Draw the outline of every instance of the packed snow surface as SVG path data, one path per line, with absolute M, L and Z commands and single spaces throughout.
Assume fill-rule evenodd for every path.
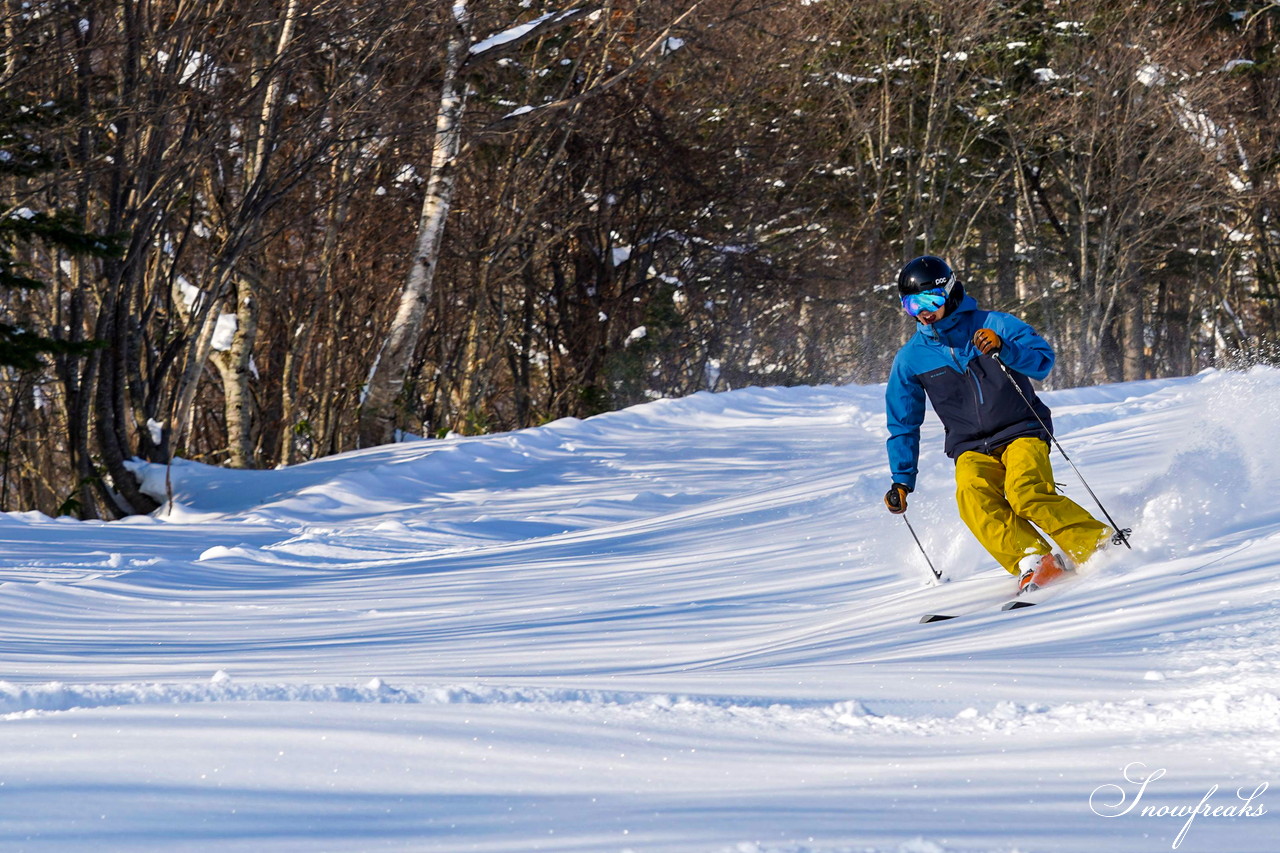
M 229 471 L 187 463 L 138 469 L 157 495 L 172 483 L 172 502 L 154 516 L 100 524 L 24 514 L 1 516 L 0 850 L 484 851 L 661 851 L 965 853 L 969 851 L 1276 851 L 1280 790 L 1269 790 L 1279 760 L 1280 528 L 1280 370 L 1261 369 L 1046 393 L 1062 443 L 1114 518 L 1133 529 L 1133 549 L 1111 548 L 1037 608 L 1001 613 L 1014 581 L 991 564 L 957 518 L 938 423 L 926 424 L 920 485 L 907 514 L 931 559 L 951 580 L 936 587 L 902 520 L 885 513 L 883 386 L 763 389 L 700 395 L 505 435 L 400 443 L 274 471 Z M 1057 480 L 1084 506 L 1094 503 L 1057 452 Z M 932 611 L 966 613 L 950 622 L 918 624 Z

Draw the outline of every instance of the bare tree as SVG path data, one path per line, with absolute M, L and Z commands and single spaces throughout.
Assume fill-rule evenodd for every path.
M 523 44 L 596 12 L 595 7 L 582 7 L 547 14 L 526 25 L 516 26 L 478 43 L 471 44 L 472 18 L 465 1 L 452 5 L 453 19 L 436 118 L 436 135 L 411 271 L 402 290 L 390 331 L 371 370 L 361 407 L 360 442 L 363 446 L 392 440 L 397 403 L 422 332 L 422 324 L 431 296 L 445 228 L 454 191 L 459 155 L 463 147 L 463 122 L 467 96 L 465 74 Z M 535 112 L 545 115 L 570 108 L 612 88 L 661 50 L 672 27 L 690 17 L 699 5 L 696 1 L 664 28 L 661 33 L 622 70 L 614 71 L 579 95 L 548 104 L 540 104 L 506 117 L 508 122 Z
M 52 352 L 45 367 L 0 374 L 0 500 L 102 517 L 154 508 L 133 474 L 134 460 L 188 459 L 244 466 L 289 463 L 390 439 L 394 426 L 432 433 L 504 429 L 697 390 L 795 382 L 880 381 L 905 323 L 892 297 L 892 276 L 908 254 L 947 253 L 986 304 L 1023 313 L 1059 347 L 1058 383 L 1185 373 L 1237 349 L 1257 357 L 1276 336 L 1277 92 L 1271 68 L 1280 10 L 1271 0 L 1243 0 L 1232 10 L 1190 2 L 993 3 L 968 0 L 852 4 L 730 0 L 620 0 L 570 7 L 545 0 L 389 6 L 379 0 L 125 0 L 110 4 L 0 4 L 0 107 L 46 103 L 0 141 L 8 165 L 16 153 L 44 152 L 47 171 L 0 170 L 0 215 L 70 213 L 81 232 L 117 235 L 122 251 L 104 258 L 32 242 L 14 248 L 15 263 L 45 288 L 11 293 L 6 316 L 68 345 L 102 343 L 87 358 Z
M 1145 340 L 1156 284 L 1151 272 L 1167 266 L 1171 253 L 1184 249 L 1173 235 L 1191 235 L 1197 222 L 1224 203 L 1224 182 L 1211 177 L 1223 167 L 1221 129 L 1216 118 L 1223 101 L 1220 80 L 1187 61 L 1204 54 L 1193 47 L 1206 23 L 1194 15 L 1173 15 L 1153 8 L 1099 6 L 1072 11 L 1082 19 L 1052 43 L 1040 92 L 1026 100 L 1032 112 L 1008 129 L 1035 199 L 1034 210 L 1069 272 L 1072 325 L 1078 355 L 1063 371 L 1077 380 L 1094 378 L 1099 373 L 1113 380 L 1142 378 L 1145 374 Z

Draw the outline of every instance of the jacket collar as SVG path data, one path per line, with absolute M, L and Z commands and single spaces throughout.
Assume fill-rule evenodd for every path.
M 950 346 L 958 346 L 962 343 L 967 341 L 965 334 L 969 325 L 970 316 L 978 307 L 976 300 L 971 296 L 966 294 L 956 309 L 937 322 L 929 325 L 918 324 L 917 334 L 921 335 L 928 341 L 940 343 Z M 959 330 L 964 340 L 957 342 L 952 342 L 953 332 Z

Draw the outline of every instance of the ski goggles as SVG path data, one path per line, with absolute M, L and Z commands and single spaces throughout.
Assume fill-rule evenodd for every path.
M 938 311 L 945 303 L 948 296 L 946 287 L 939 287 L 912 294 L 905 295 L 900 298 L 904 309 L 912 318 L 917 317 L 922 311 Z

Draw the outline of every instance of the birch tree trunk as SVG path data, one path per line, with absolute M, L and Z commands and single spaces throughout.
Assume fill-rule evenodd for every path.
M 220 374 L 223 384 L 228 453 L 227 466 L 234 468 L 253 468 L 254 456 L 253 426 L 256 414 L 251 386 L 253 376 L 252 349 L 257 336 L 259 316 L 257 291 L 259 284 L 248 275 L 242 275 L 237 283 L 238 303 L 236 309 L 236 328 L 229 347 L 225 352 L 216 353 L 212 359 Z
M 359 422 L 359 445 L 365 447 L 388 443 L 394 438 L 396 406 L 418 343 L 423 322 L 431 297 L 443 236 L 456 182 L 457 162 L 461 146 L 461 125 L 466 103 L 466 83 L 459 76 L 470 46 L 471 17 L 465 0 L 455 0 L 453 7 L 454 24 L 449 41 L 438 110 L 430 171 L 420 218 L 412 265 L 400 296 L 394 320 L 369 376 L 361 407 Z
M 490 62 L 548 31 L 559 28 L 590 14 L 593 8 L 589 5 L 542 17 L 537 24 L 475 49 L 471 48 L 472 19 L 466 0 L 456 0 L 452 7 L 453 26 L 448 43 L 433 145 L 432 160 L 416 239 L 413 261 L 389 332 L 375 360 L 362 396 L 358 429 L 358 444 L 364 447 L 387 443 L 394 439 L 397 404 L 410 369 L 433 292 L 434 280 L 456 181 L 459 156 L 462 149 L 462 124 L 468 92 L 463 69 L 481 62 Z M 640 66 L 638 61 L 595 89 L 602 91 Z M 572 99 L 539 107 L 546 112 L 561 109 L 571 104 Z M 646 56 L 656 51 L 659 40 L 645 52 Z M 691 14 L 697 3 L 678 20 Z
M 257 271 L 237 276 L 236 329 L 224 365 L 220 365 L 224 388 L 229 467 L 250 469 L 254 463 L 252 370 L 251 362 L 259 325 L 261 294 Z M 261 214 L 255 200 L 261 196 L 269 162 L 278 144 L 280 107 L 283 96 L 282 76 L 277 68 L 292 40 L 298 13 L 298 0 L 289 0 L 283 14 L 280 31 L 273 54 L 263 64 L 260 74 L 268 76 L 268 81 L 259 113 L 253 148 L 244 168 L 241 204 L 249 208 L 243 212 L 252 218 L 246 227 L 257 232 Z

